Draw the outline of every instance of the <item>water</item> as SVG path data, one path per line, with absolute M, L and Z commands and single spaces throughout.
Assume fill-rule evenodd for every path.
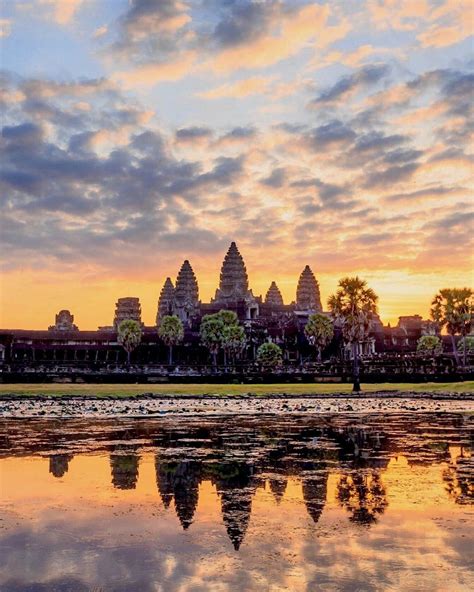
M 104 420 L 3 420 L 0 444 L 1 513 L 0 526 L 0 591 L 93 591 L 97 592 L 318 590 L 325 591 L 458 591 L 474 589 L 472 569 L 474 476 L 472 449 L 473 422 L 466 413 L 382 413 L 374 414 L 334 414 L 311 416 L 218 417 Z

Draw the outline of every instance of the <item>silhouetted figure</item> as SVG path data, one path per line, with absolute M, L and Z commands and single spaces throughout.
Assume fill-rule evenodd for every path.
M 73 455 L 69 454 L 56 454 L 49 457 L 49 472 L 55 476 L 53 477 L 59 478 L 63 477 L 68 471 L 69 462 L 73 459 Z
M 135 489 L 138 477 L 139 457 L 136 453 L 121 454 L 116 452 L 110 454 L 110 461 L 112 476 L 112 482 L 115 488 L 124 490 Z

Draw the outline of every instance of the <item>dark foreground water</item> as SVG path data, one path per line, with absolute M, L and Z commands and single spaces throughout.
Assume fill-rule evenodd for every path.
M 93 591 L 97 592 L 206 591 L 427 591 L 454 592 L 474 590 L 473 562 L 473 424 L 467 413 L 405 413 L 386 414 L 252 417 L 98 420 L 5 420 L 0 423 L 0 591 Z

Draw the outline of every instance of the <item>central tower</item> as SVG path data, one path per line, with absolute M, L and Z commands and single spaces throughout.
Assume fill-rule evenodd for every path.
M 244 261 L 237 247 L 235 242 L 232 242 L 226 254 L 221 268 L 219 288 L 216 290 L 215 301 L 221 303 L 235 302 L 248 298 L 249 294 L 248 281 L 248 277 Z

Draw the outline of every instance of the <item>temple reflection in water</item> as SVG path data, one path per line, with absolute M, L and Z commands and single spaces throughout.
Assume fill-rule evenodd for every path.
M 199 501 L 200 488 L 205 481 L 213 486 L 219 499 L 223 523 L 234 548 L 238 550 L 243 543 L 250 523 L 253 500 L 259 488 L 269 489 L 277 506 L 285 499 L 288 479 L 299 479 L 304 506 L 312 523 L 318 524 L 326 504 L 329 476 L 333 474 L 335 485 L 334 497 L 352 523 L 367 527 L 376 523 L 389 506 L 387 487 L 384 481 L 384 474 L 390 461 L 403 455 L 409 466 L 439 464 L 447 495 L 458 504 L 468 504 L 474 501 L 474 474 L 471 454 L 472 433 L 468 419 L 463 414 L 445 414 L 442 419 L 424 413 L 413 417 L 402 415 L 391 417 L 388 425 L 383 415 L 360 417 L 337 416 L 297 418 L 290 424 L 279 418 L 253 420 L 248 418 L 192 420 L 103 421 L 91 426 L 82 420 L 71 420 L 65 424 L 53 421 L 17 422 L 8 426 L 7 448 L 3 448 L 2 455 L 30 453 L 49 456 L 49 472 L 58 480 L 66 476 L 76 450 L 81 454 L 109 454 L 112 487 L 118 490 L 134 490 L 137 486 L 142 455 L 153 453 L 157 492 L 166 511 L 174 510 L 184 531 L 192 527 Z

